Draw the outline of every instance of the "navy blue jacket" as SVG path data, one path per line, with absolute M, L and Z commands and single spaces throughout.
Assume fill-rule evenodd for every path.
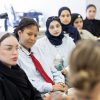
M 67 25 L 62 24 L 62 28 L 64 32 L 65 33 L 69 34 L 70 37 L 73 38 L 73 39 L 75 43 L 79 40 L 80 40 L 80 36 L 79 33 L 76 28 L 74 28 L 71 24 Z

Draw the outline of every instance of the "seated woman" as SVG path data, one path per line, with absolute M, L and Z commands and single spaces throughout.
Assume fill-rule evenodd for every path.
M 0 100 L 42 100 L 42 99 L 39 92 L 32 86 L 23 70 L 15 63 L 17 63 L 18 55 L 18 51 L 19 45 L 17 40 L 12 34 L 8 33 L 0 33 Z
M 73 38 L 71 38 L 66 34 L 64 34 L 63 30 L 62 32 L 62 27 L 60 21 L 60 19 L 56 16 L 52 16 L 48 18 L 46 22 L 46 30 L 45 35 L 47 35 L 42 38 L 38 39 L 34 47 L 33 46 L 33 51 L 35 46 L 41 49 L 42 54 L 43 52 L 44 57 L 50 65 L 54 67 L 59 71 L 60 71 L 64 72 L 66 67 L 69 65 L 69 57 L 73 48 L 75 47 L 75 45 L 72 39 Z
M 61 7 L 58 12 L 58 16 L 60 19 L 62 27 L 62 31 L 63 30 L 65 34 L 69 34 L 69 36 L 73 39 L 75 43 L 79 40 L 80 40 L 80 36 L 79 33 L 76 28 L 74 28 L 71 24 L 71 10 L 67 7 Z
M 84 29 L 83 28 L 83 18 L 80 14 L 76 13 L 73 13 L 72 16 L 71 23 L 76 29 L 77 27 L 77 31 L 78 30 L 81 37 L 81 39 L 90 39 L 97 40 L 98 38 L 93 35 L 91 35 L 93 34 L 88 31 Z
M 93 34 L 95 36 L 100 37 L 100 20 L 99 20 L 94 17 L 96 17 L 97 9 L 95 5 L 93 4 L 89 4 L 88 6 L 87 4 L 86 11 L 86 19 L 85 17 L 83 28 L 87 30 Z
M 74 95 L 79 99 L 74 99 L 77 100 L 100 100 L 100 42 L 91 40 L 84 40 L 82 41 L 81 41 L 77 44 L 75 49 L 72 52 L 70 60 L 70 76 L 69 74 L 72 83 L 73 85 L 74 88 L 75 86 Z
M 67 91 L 67 88 L 65 84 L 64 83 L 64 78 L 60 71 L 59 73 L 54 67 L 51 67 L 47 60 L 44 58 L 43 53 L 39 50 L 41 49 L 37 48 L 36 49 L 32 51 L 31 49 L 34 45 L 36 41 L 37 36 L 39 31 L 39 27 L 37 23 L 33 19 L 27 18 L 23 18 L 20 22 L 18 26 L 17 27 L 14 32 L 19 41 L 20 45 L 21 46 L 19 50 L 19 54 L 18 63 L 20 66 L 26 73 L 29 79 L 33 86 L 37 88 L 40 92 L 44 94 L 45 93 L 53 91 L 58 91 L 56 90 L 63 91 Z

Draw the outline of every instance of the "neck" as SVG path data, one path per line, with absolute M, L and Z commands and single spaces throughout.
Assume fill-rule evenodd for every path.
M 30 52 L 32 50 L 30 48 L 26 48 L 24 45 L 20 43 L 20 46 L 24 47 L 26 50 Z
M 11 69 L 12 67 L 12 66 L 8 64 L 1 61 L 5 66 Z

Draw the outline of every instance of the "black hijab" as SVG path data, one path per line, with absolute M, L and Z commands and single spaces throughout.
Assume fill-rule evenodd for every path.
M 58 21 L 61 25 L 60 19 L 56 16 L 52 16 L 48 18 L 46 22 L 46 27 L 47 29 L 45 33 L 47 37 L 51 43 L 52 44 L 56 46 L 61 45 L 62 44 L 62 40 L 64 36 L 63 32 L 63 30 L 59 36 L 55 36 L 51 35 L 51 33 L 49 31 L 49 26 L 51 22 L 55 20 L 56 21 Z
M 62 27 L 62 31 L 63 30 L 65 34 L 69 34 L 69 36 L 73 39 L 75 43 L 79 40 L 80 40 L 80 36 L 79 33 L 76 28 L 75 28 L 71 25 L 71 21 L 70 23 L 66 25 L 66 24 L 61 23 Z M 67 7 L 63 7 L 59 9 L 58 14 L 58 18 L 60 16 L 63 10 L 65 10 L 69 11 L 69 12 L 71 16 L 71 10 Z
M 66 25 L 66 24 L 61 23 L 63 31 L 67 33 L 71 33 L 68 31 L 70 27 L 71 29 L 72 27 L 70 23 Z M 58 17 L 60 17 L 60 16 L 62 12 L 62 11 L 66 10 L 69 11 L 69 12 L 71 16 L 71 10 L 67 7 L 61 7 L 58 12 Z M 66 32 L 66 30 L 67 30 L 67 31 Z M 73 30 L 72 29 L 72 31 L 73 31 Z

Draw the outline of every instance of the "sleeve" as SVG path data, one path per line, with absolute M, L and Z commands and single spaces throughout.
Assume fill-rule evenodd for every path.
M 30 81 L 32 85 L 36 88 L 38 88 L 36 89 L 42 93 L 46 93 L 52 91 L 53 88 L 51 83 L 44 82 L 44 80 L 42 83 L 42 80 L 39 80 L 35 78 L 33 79 L 34 78 L 29 78 Z
M 65 79 L 61 72 L 62 71 L 56 71 L 58 70 L 54 67 L 51 67 L 51 71 L 53 75 L 54 82 L 57 83 L 61 82 L 65 83 Z

